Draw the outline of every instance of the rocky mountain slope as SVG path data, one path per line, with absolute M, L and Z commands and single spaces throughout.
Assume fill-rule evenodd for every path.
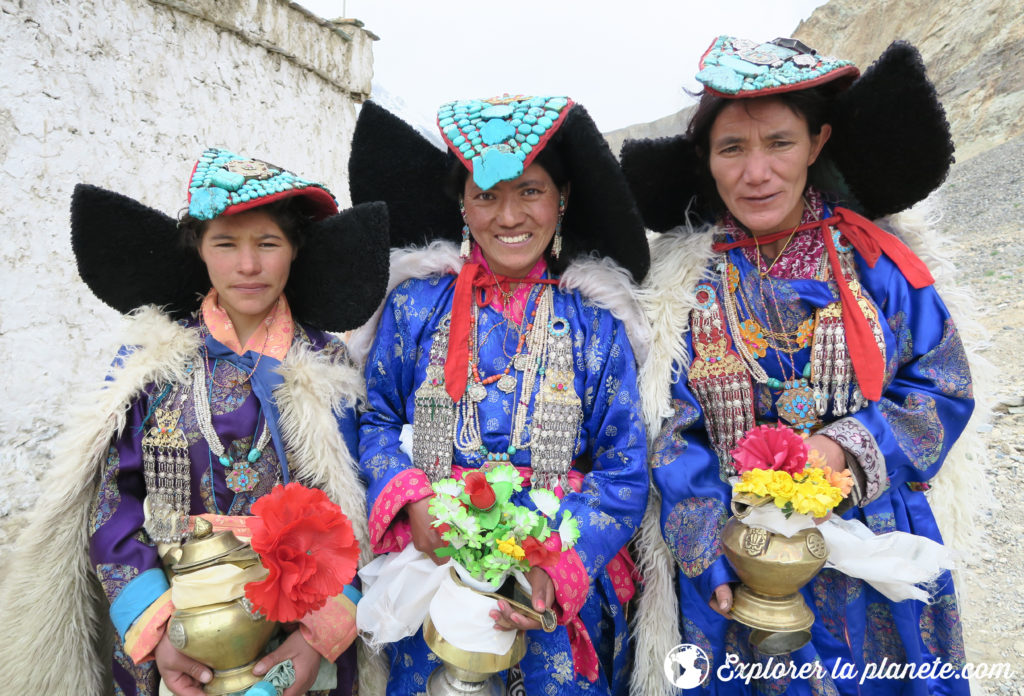
M 798 25 L 793 35 L 820 52 L 850 59 L 864 69 L 895 39 L 907 39 L 920 50 L 952 126 L 958 161 L 962 161 L 1024 133 L 1024 23 L 1019 0 L 868 0 L 831 0 Z

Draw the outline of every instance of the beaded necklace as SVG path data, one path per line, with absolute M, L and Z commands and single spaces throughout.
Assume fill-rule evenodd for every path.
M 453 445 L 464 454 L 483 457 L 487 462 L 506 462 L 521 449 L 531 449 L 532 486 L 568 490 L 568 474 L 582 422 L 582 405 L 576 390 L 570 326 L 564 318 L 553 316 L 553 290 L 545 284 L 537 290 L 535 309 L 522 333 L 525 350 L 519 347 L 508 368 L 522 372 L 522 376 L 508 393 L 514 394 L 518 387 L 518 397 L 514 405 L 508 446 L 505 452 L 491 452 L 483 445 L 478 404 L 487 396 L 486 383 L 472 367 L 479 362 L 478 335 L 479 307 L 474 301 L 472 329 L 470 333 L 470 383 L 458 402 L 454 404 L 444 387 L 444 367 L 449 344 L 450 314 L 443 317 L 434 333 L 425 379 L 415 393 L 413 461 L 433 482 L 450 475 Z M 539 377 L 540 383 L 533 405 L 531 427 L 525 423 L 531 415 L 530 402 Z
M 270 432 L 267 419 L 263 416 L 262 430 L 244 460 L 235 461 L 231 458 L 213 427 L 209 396 L 206 383 L 206 362 L 204 358 L 199 364 L 193 375 L 193 403 L 198 426 L 212 453 L 217 457 L 219 462 L 224 468 L 230 470 L 226 474 L 227 487 L 237 494 L 253 490 L 259 484 L 259 474 L 253 466 L 261 457 L 270 440 Z

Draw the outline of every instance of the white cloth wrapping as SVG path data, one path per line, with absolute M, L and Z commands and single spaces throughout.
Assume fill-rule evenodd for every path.
M 449 643 L 457 648 L 472 652 L 483 652 L 502 655 L 510 651 L 517 631 L 501 631 L 494 628 L 495 621 L 488 614 L 497 607 L 497 601 L 457 584 L 450 573 L 446 573 L 430 604 L 430 617 L 439 634 Z
M 176 609 L 185 609 L 217 603 L 228 602 L 244 596 L 245 584 L 262 580 L 267 576 L 267 570 L 261 565 L 257 564 L 245 569 L 229 564 L 222 564 L 209 567 L 189 573 L 173 576 L 171 583 L 171 600 Z
M 845 520 L 837 516 L 833 516 L 818 526 L 826 542 L 829 554 L 825 567 L 834 568 L 849 576 L 864 580 L 891 601 L 898 602 L 910 599 L 928 602 L 931 594 L 921 586 L 934 582 L 944 569 L 953 569 L 955 565 L 951 551 L 946 547 L 925 537 L 898 531 L 877 535 L 858 520 Z M 771 504 L 754 507 L 740 520 L 748 526 L 761 528 L 789 537 L 804 529 L 815 526 L 814 520 L 810 515 L 793 514 L 787 519 L 779 508 Z
M 363 597 L 357 605 L 357 626 L 366 643 L 376 652 L 387 644 L 415 634 L 429 614 L 438 633 L 451 644 L 463 650 L 504 654 L 511 648 L 516 631 L 497 631 L 488 613 L 497 607 L 497 601 L 459 585 L 450 577 L 451 562 L 438 566 L 428 557 L 410 544 L 403 551 L 390 553 L 376 559 L 358 572 L 363 583 Z

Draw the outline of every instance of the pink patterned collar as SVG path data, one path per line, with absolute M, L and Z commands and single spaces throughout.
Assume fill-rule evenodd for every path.
M 294 324 L 288 303 L 282 293 L 274 309 L 270 312 L 250 338 L 243 350 L 237 335 L 234 325 L 226 311 L 219 305 L 217 291 L 211 288 L 201 306 L 202 319 L 212 337 L 237 354 L 243 355 L 250 350 L 281 361 L 290 347 L 294 336 Z
M 518 324 L 522 322 L 527 301 L 534 285 L 524 283 L 519 285 L 510 298 L 509 316 L 512 321 Z M 547 268 L 543 254 L 541 257 L 526 275 L 527 278 L 536 279 L 542 278 Z M 470 261 L 479 264 L 489 273 L 493 273 L 486 259 L 480 250 L 479 245 L 474 245 L 471 254 Z M 499 292 L 492 292 L 488 302 L 490 307 L 499 312 L 505 311 L 505 303 L 503 295 Z
M 783 251 L 781 257 L 770 270 L 768 275 L 780 278 L 812 278 L 816 275 L 824 249 L 820 233 L 815 229 L 799 231 Z M 800 224 L 809 223 L 824 216 L 824 210 L 821 193 L 809 186 L 804 195 L 810 207 L 805 209 Z M 722 224 L 723 230 L 735 241 L 751 237 L 750 233 L 740 226 L 732 214 L 727 212 L 723 217 Z M 765 260 L 756 247 L 741 249 L 749 263 L 760 271 L 771 263 Z

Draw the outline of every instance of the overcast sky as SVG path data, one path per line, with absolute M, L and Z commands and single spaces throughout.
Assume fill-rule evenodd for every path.
M 356 17 L 381 38 L 374 45 L 374 82 L 405 101 L 411 111 L 430 121 L 438 105 L 453 98 L 484 97 L 507 92 L 570 96 L 585 105 L 603 132 L 673 114 L 690 103 L 682 88 L 696 89 L 693 77 L 699 57 L 717 35 L 726 34 L 762 41 L 790 34 L 823 0 L 627 0 L 619 3 L 596 0 L 501 1 L 482 0 L 298 0 L 301 4 L 325 18 Z

